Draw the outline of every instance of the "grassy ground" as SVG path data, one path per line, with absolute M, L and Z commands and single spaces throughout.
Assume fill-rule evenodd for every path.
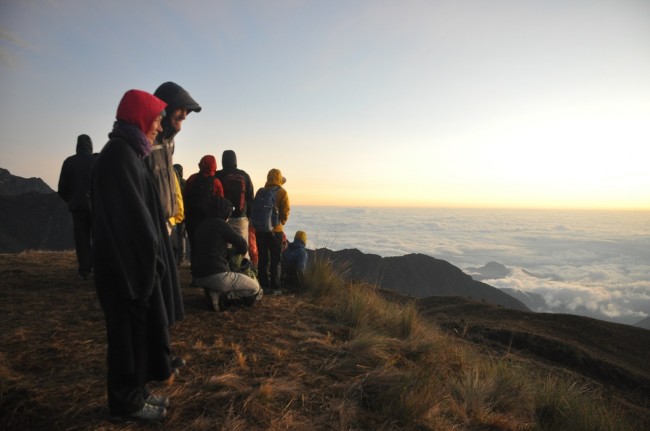
M 210 308 L 200 289 L 189 287 L 190 275 L 187 268 L 180 268 L 187 318 L 172 328 L 173 352 L 189 362 L 171 384 L 159 384 L 153 389 L 172 398 L 164 429 L 177 430 L 516 430 L 642 429 L 646 409 L 627 405 L 618 397 L 608 396 L 601 385 L 532 361 L 529 357 L 502 354 L 487 345 L 478 347 L 439 328 L 410 300 L 388 301 L 369 286 L 347 286 L 326 262 L 314 262 L 309 294 L 265 297 L 257 306 L 215 313 Z M 108 423 L 105 390 L 105 339 L 103 318 L 91 282 L 76 280 L 74 253 L 29 253 L 0 256 L 0 429 L 112 430 L 141 428 L 134 425 L 117 425 Z

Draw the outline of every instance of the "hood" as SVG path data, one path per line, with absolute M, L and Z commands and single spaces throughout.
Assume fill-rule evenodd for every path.
M 129 90 L 123 96 L 119 104 L 116 115 L 116 119 L 136 126 L 146 135 L 153 122 L 163 111 L 167 105 L 166 103 L 157 97 L 141 90 Z
M 268 172 L 267 177 L 267 181 L 265 185 L 266 186 L 275 186 L 273 185 L 279 186 L 283 185 L 286 181 L 286 178 L 282 176 L 281 170 L 273 168 Z
M 201 158 L 199 164 L 200 172 L 205 176 L 214 176 L 217 169 L 217 165 L 216 158 L 212 155 L 206 155 Z
M 208 204 L 207 213 L 207 217 L 217 217 L 223 220 L 227 220 L 231 216 L 232 210 L 232 206 L 228 200 L 216 195 L 211 196 Z
M 236 169 L 237 167 L 237 160 L 235 152 L 232 150 L 225 150 L 222 155 L 222 165 L 224 169 Z
M 307 240 L 307 236 L 306 232 L 302 231 L 298 230 L 300 231 L 296 231 L 294 238 L 294 241 L 300 241 L 304 244 L 306 244 Z
M 76 154 L 92 154 L 93 150 L 93 145 L 90 137 L 85 134 L 78 135 L 76 149 Z
M 167 103 L 166 116 L 161 123 L 163 129 L 162 136 L 167 139 L 172 139 L 178 131 L 171 126 L 171 115 L 177 108 L 185 108 L 190 112 L 201 112 L 201 106 L 191 97 L 189 93 L 176 83 L 172 82 L 165 82 L 158 87 L 154 93 L 155 96 Z

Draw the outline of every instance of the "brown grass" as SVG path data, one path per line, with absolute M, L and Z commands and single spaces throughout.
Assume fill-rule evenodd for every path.
M 182 430 L 536 430 L 563 420 L 562 407 L 585 395 L 581 385 L 576 395 L 556 394 L 554 385 L 535 396 L 522 376 L 533 376 L 529 371 L 518 373 L 517 368 L 526 366 L 527 360 L 493 360 L 477 352 L 470 344 L 450 336 L 424 321 L 413 302 L 401 298 L 405 306 L 384 300 L 381 293 L 369 286 L 345 286 L 345 293 L 331 294 L 341 287 L 342 280 L 326 263 L 308 277 L 311 295 L 265 297 L 259 305 L 218 313 L 212 312 L 201 290 L 189 287 L 190 275 L 187 268 L 180 268 L 187 318 L 172 328 L 173 351 L 189 362 L 171 385 L 157 385 L 156 391 L 170 396 L 172 404 L 163 429 Z M 91 282 L 76 280 L 74 252 L 0 254 L 0 429 L 121 430 L 141 428 L 134 425 L 117 425 L 108 423 L 105 390 L 105 340 L 103 316 Z M 616 416 L 606 413 L 594 429 Z

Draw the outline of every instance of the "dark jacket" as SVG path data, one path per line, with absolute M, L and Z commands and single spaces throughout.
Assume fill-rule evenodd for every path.
M 237 160 L 235 152 L 231 150 L 225 150 L 222 155 L 222 163 L 223 169 L 216 171 L 216 177 L 221 181 L 224 188 L 224 194 L 228 196 L 228 190 L 226 190 L 227 184 L 224 183 L 223 179 L 227 174 L 234 173 L 242 175 L 244 179 L 245 189 L 245 200 L 246 204 L 243 212 L 236 208 L 232 215 L 235 218 L 240 218 L 244 216 L 250 219 L 252 207 L 252 202 L 254 198 L 254 189 L 252 181 L 249 175 L 244 171 L 237 168 Z
M 213 196 L 224 197 L 224 192 L 221 182 L 215 176 L 217 166 L 216 159 L 211 155 L 207 155 L 202 157 L 199 164 L 200 171 L 190 176 L 186 181 L 182 192 L 183 196 L 183 203 L 185 210 L 185 220 L 187 229 L 191 241 L 193 233 L 200 223 L 206 218 L 209 199 Z
M 92 187 L 93 221 L 93 248 L 95 263 L 95 283 L 102 306 L 107 306 L 116 301 L 133 300 L 150 310 L 150 318 L 158 325 L 167 326 L 184 317 L 184 310 L 174 257 L 156 187 L 150 173 L 129 136 L 116 127 L 109 136 L 110 140 L 102 150 L 93 168 Z
M 185 89 L 172 82 L 166 82 L 157 89 L 154 95 L 167 103 L 166 115 L 161 124 L 163 129 L 154 142 L 151 154 L 146 158 L 146 162 L 153 175 L 159 194 L 163 209 L 163 214 L 166 220 L 178 214 L 179 210 L 175 195 L 175 174 L 173 166 L 173 156 L 175 148 L 174 136 L 179 132 L 173 128 L 170 121 L 171 115 L 176 109 L 185 108 L 191 111 L 199 112 L 201 108 Z
M 194 238 L 192 253 L 192 264 L 191 268 L 192 274 L 195 278 L 205 277 L 211 275 L 230 271 L 228 260 L 228 243 L 232 244 L 235 254 L 245 254 L 247 250 L 247 241 L 240 235 L 225 221 L 218 217 L 212 216 L 203 220 L 196 230 Z
M 306 245 L 303 241 L 296 239 L 288 245 L 287 249 L 283 252 L 282 259 L 282 269 L 295 269 L 302 273 L 306 269 L 308 261 L 308 256 L 305 249 Z
M 63 163 L 59 179 L 57 192 L 61 198 L 68 203 L 68 207 L 71 212 L 77 212 L 90 211 L 90 196 L 91 174 L 92 166 L 98 154 L 93 154 L 93 145 L 91 139 L 88 135 L 82 134 L 77 137 L 76 154 L 67 158 Z

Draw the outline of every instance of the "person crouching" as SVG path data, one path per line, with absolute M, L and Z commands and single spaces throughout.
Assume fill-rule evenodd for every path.
M 262 297 L 262 290 L 257 280 L 242 273 L 230 271 L 229 262 L 229 253 L 245 254 L 247 250 L 247 241 L 227 223 L 232 211 L 232 206 L 229 201 L 218 196 L 212 196 L 209 201 L 207 218 L 201 222 L 194 233 L 192 256 L 192 274 L 198 286 L 203 287 L 207 297 L 211 299 L 213 310 L 218 311 L 223 311 L 225 298 L 241 298 L 246 305 L 252 305 Z M 232 244 L 232 250 L 228 250 L 228 243 Z

